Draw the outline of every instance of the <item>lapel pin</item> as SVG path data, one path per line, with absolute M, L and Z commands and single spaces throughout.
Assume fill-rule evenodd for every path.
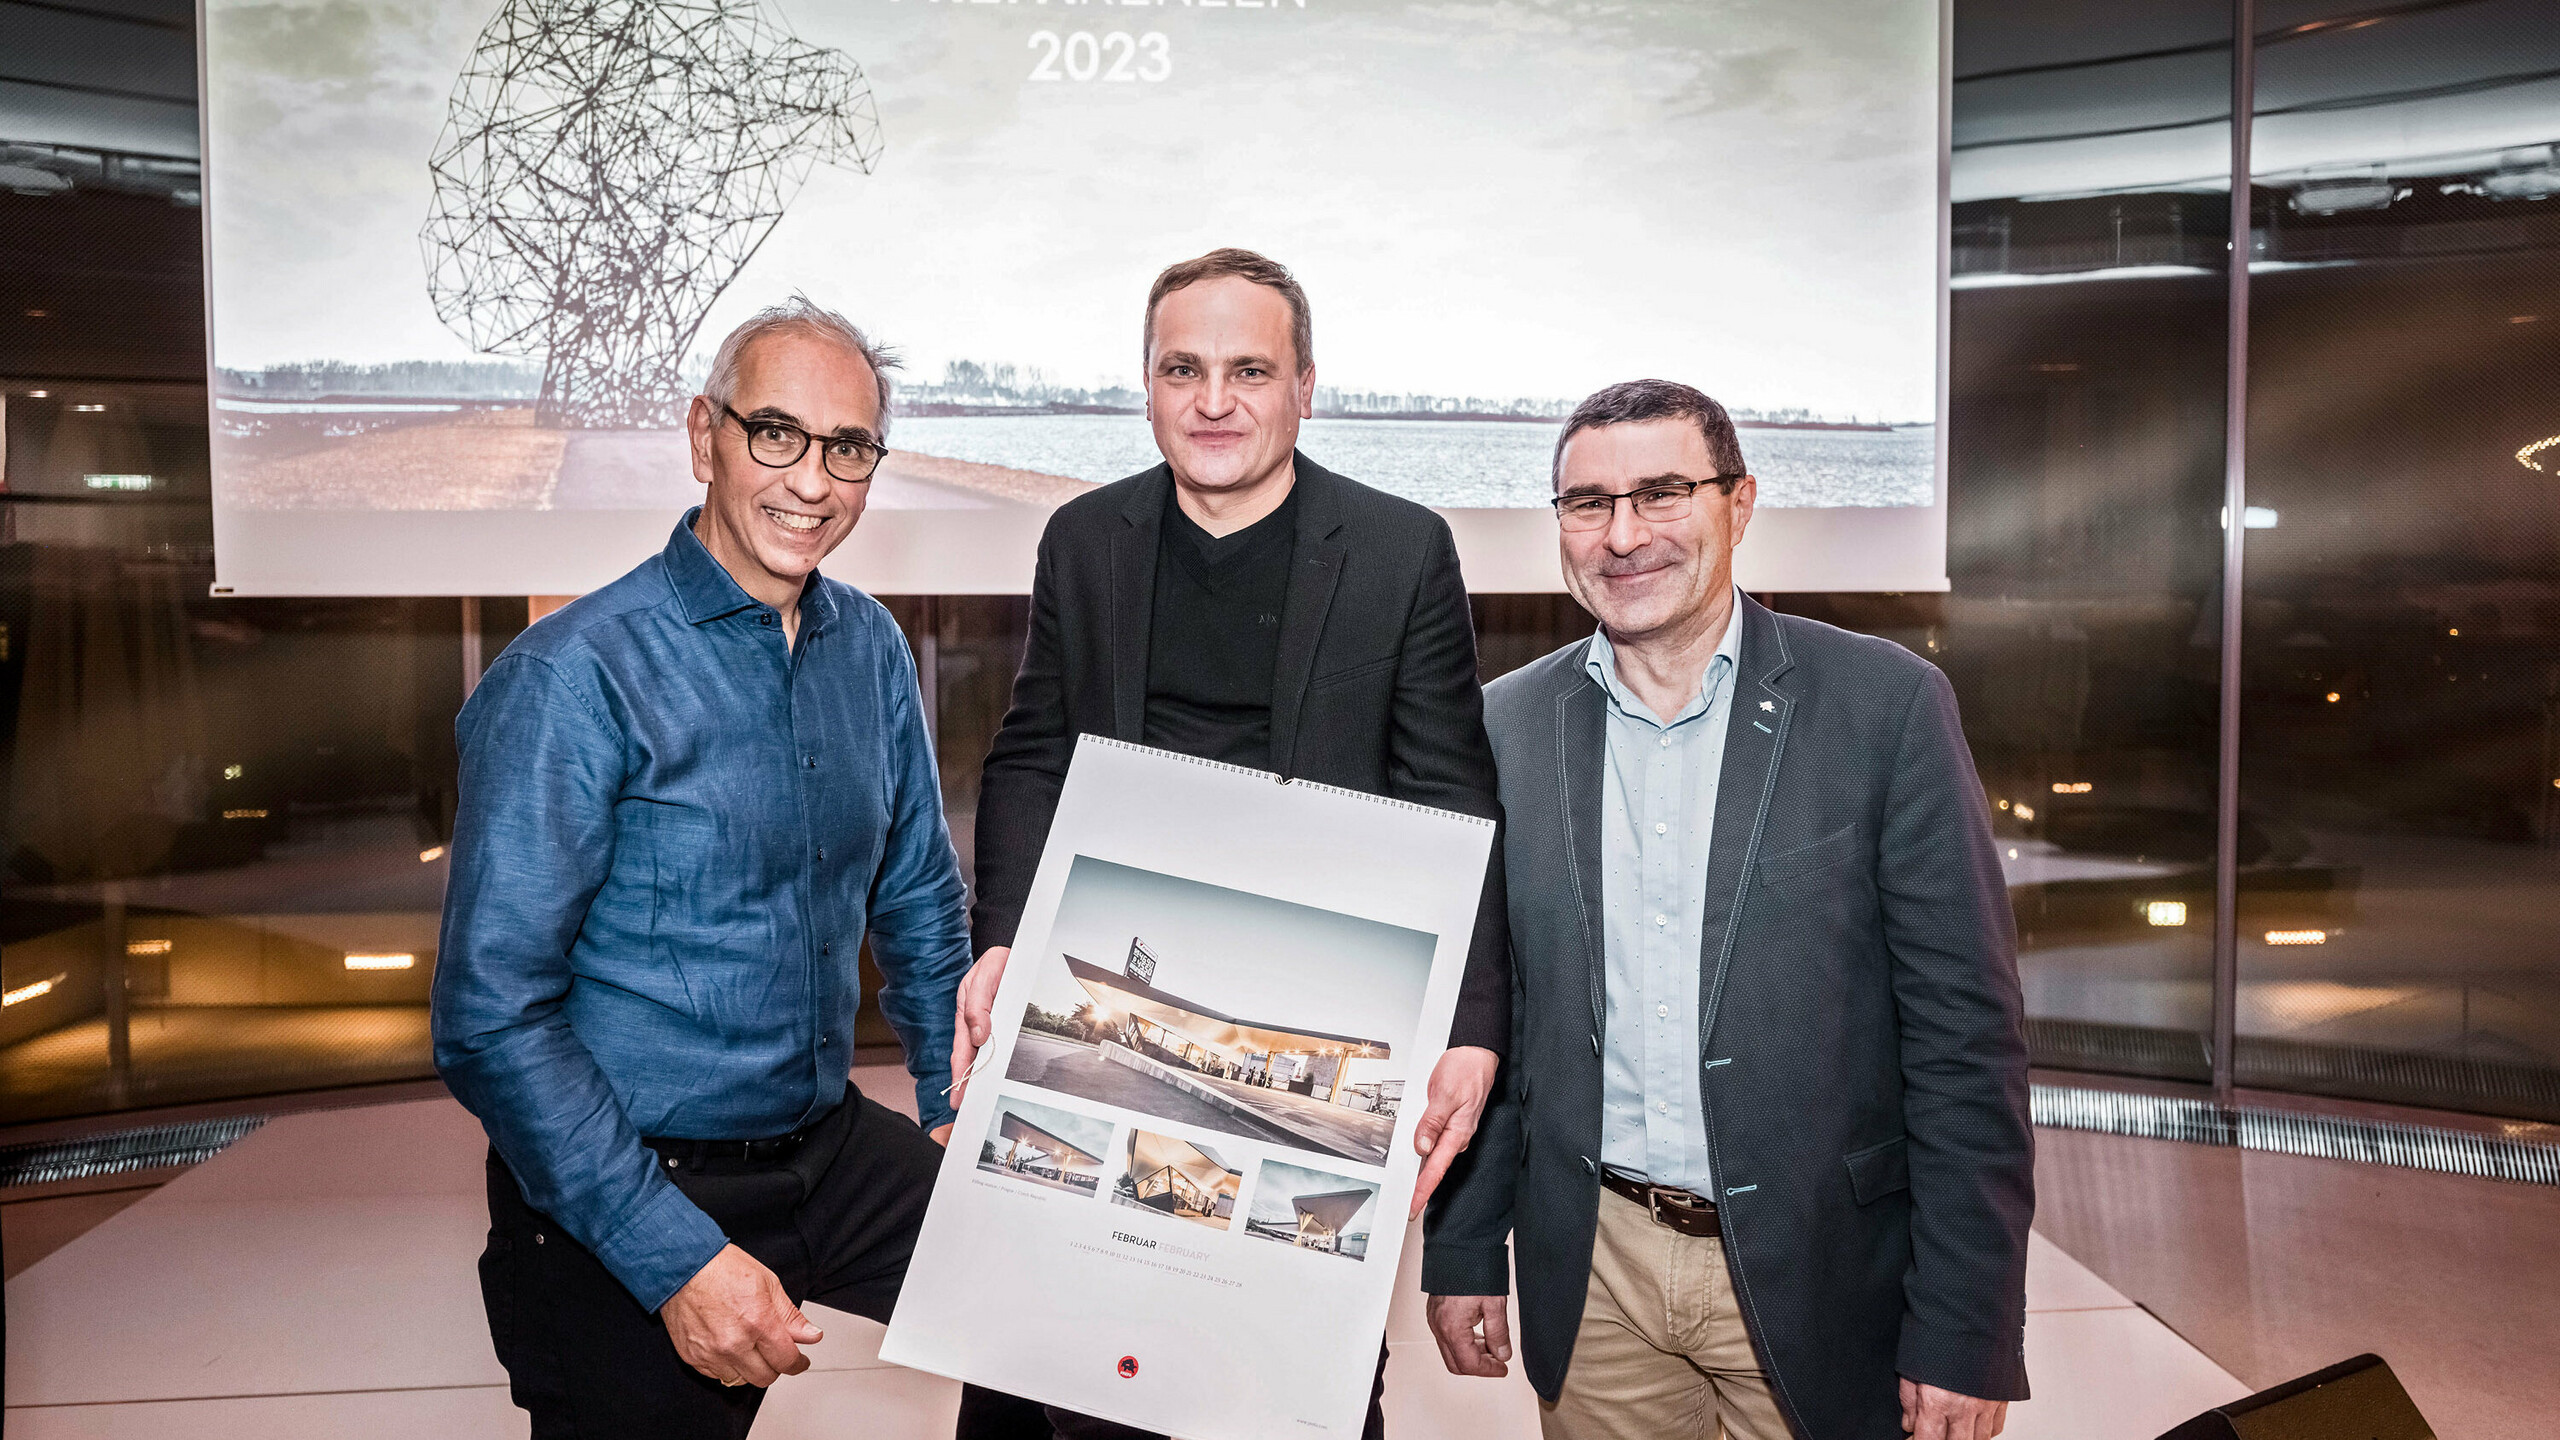
M 1776 707 L 1773 701 L 1765 700 L 1759 702 L 1760 709 L 1766 712 L 1774 712 Z

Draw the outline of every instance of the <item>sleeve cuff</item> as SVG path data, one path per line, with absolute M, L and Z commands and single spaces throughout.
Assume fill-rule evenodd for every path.
M 1479 1016 L 1466 1013 L 1467 1007 L 1461 1006 L 1461 1013 L 1454 1017 L 1448 1043 L 1450 1047 L 1471 1046 L 1490 1050 L 1497 1058 L 1507 1058 L 1511 1028 L 1507 1017 L 1502 1017 L 1497 1024 Z
M 600 1261 L 645 1309 L 654 1313 L 730 1243 L 722 1228 L 671 1183 L 665 1183 L 644 1203 L 641 1210 L 603 1242 L 593 1247 Z
M 1498 1244 L 1486 1248 L 1433 1244 L 1426 1237 L 1421 1278 L 1422 1290 L 1429 1295 L 1501 1296 L 1509 1293 L 1510 1267 L 1508 1245 Z
M 970 915 L 972 959 L 989 949 L 1001 946 L 1010 948 L 1018 928 L 1019 916 L 1002 916 L 983 902 Z
M 1906 1315 L 1897 1352 L 1896 1369 L 1901 1377 L 1982 1400 L 2019 1402 L 2029 1398 L 2021 1331 L 2002 1341 L 1986 1335 L 1929 1330 Z
M 929 1134 L 936 1127 L 953 1122 L 956 1118 L 956 1110 L 950 1105 L 947 1092 L 933 1084 L 933 1077 L 918 1077 L 917 1082 L 917 1102 L 920 1128 Z

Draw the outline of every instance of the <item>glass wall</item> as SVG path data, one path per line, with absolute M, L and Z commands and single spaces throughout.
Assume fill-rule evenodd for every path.
M 2011 887 L 2037 1062 L 2199 1081 L 2210 1077 L 2222 503 L 2226 401 L 2230 6 L 2207 2 L 2104 7 L 1983 3 L 1956 8 L 1948 593 L 1939 597 L 1806 599 L 1789 607 L 1894 637 L 1941 663 L 1958 691 Z M 2264 907 L 2304 857 L 2246 817 L 2243 852 L 2266 863 L 2244 877 L 2243 909 Z M 2304 895 L 2327 903 L 2316 878 Z
M 2242 916 L 2237 1067 L 2241 1084 L 2326 1091 L 2560 1121 L 2560 442 L 2560 137 L 2560 22 L 2541 0 L 2404 8 L 2363 25 L 2321 25 L 2335 7 L 2283 0 L 2261 7 L 2272 42 L 2260 56 L 2251 383 L 2242 786 L 2245 806 L 2326 866 L 2343 906 Z M 2499 122 L 2522 107 L 2523 129 Z
M 2260 0 L 2252 235 L 2239 875 L 2240 1083 L 2560 1120 L 2560 256 L 2560 32 L 2541 0 L 2391 6 Z M 465 608 L 455 600 L 211 600 L 193 168 L 17 144 L 7 160 L 66 180 L 0 192 L 0 767 L 0 1123 L 427 1075 L 424 1008 L 453 800 L 452 719 L 466 686 Z M 1957 0 L 1948 593 L 1768 596 L 1778 607 L 1894 639 L 1944 666 L 1959 691 L 2018 918 L 2038 1063 L 2199 1082 L 2211 1073 L 2228 277 L 2231 7 L 2216 0 L 2114 4 Z M 1020 598 L 912 597 L 891 602 L 924 663 L 956 842 L 969 860 L 979 763 L 1002 713 L 1028 616 Z M 1588 632 L 1589 620 L 1560 596 L 1479 596 L 1475 613 L 1488 677 Z M 479 601 L 482 655 L 495 656 L 528 613 L 522 597 Z M 866 1015 L 865 1059 L 891 1058 L 896 1038 Z
M 68 505 L 10 499 L 0 559 L 0 701 L 13 717 L 4 763 L 9 847 L 0 933 L 0 1118 L 16 1121 L 246 1093 L 411 1078 L 429 1070 L 424 995 L 433 964 L 455 779 L 450 727 L 464 681 L 456 600 L 214 601 L 202 507 Z

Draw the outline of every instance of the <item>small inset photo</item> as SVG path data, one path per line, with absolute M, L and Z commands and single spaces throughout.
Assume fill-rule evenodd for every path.
M 1220 1230 L 1231 1228 L 1242 1174 L 1208 1147 L 1172 1136 L 1132 1128 L 1127 1137 L 1127 1163 L 1114 1183 L 1112 1198 L 1115 1203 L 1165 1214 Z
M 1000 1096 L 995 1120 L 981 1148 L 978 1168 L 1002 1176 L 1089 1197 L 1096 1193 L 1114 1123 L 1007 1096 Z
M 1263 1163 L 1245 1228 L 1248 1235 L 1356 1260 L 1365 1259 L 1377 1208 L 1378 1184 L 1276 1161 Z

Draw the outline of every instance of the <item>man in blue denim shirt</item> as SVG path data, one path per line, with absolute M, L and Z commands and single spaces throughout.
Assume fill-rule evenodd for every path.
M 529 629 L 494 663 L 457 722 L 462 788 L 432 1014 L 439 1072 L 490 1133 L 491 1240 L 480 1266 L 494 1343 L 536 1435 L 745 1435 L 766 1386 L 809 1365 L 798 1347 L 821 1338 L 796 1306 L 805 1297 L 886 1320 L 920 1225 L 951 1112 L 944 1095 L 957 981 L 970 962 L 962 893 L 909 649 L 881 605 L 815 569 L 855 526 L 883 446 L 889 361 L 842 319 L 800 301 L 761 314 L 726 340 L 689 418 L 694 468 L 708 493 L 655 558 Z M 888 981 L 881 1004 L 909 1054 L 925 1131 L 853 1090 L 848 1079 L 865 935 Z

